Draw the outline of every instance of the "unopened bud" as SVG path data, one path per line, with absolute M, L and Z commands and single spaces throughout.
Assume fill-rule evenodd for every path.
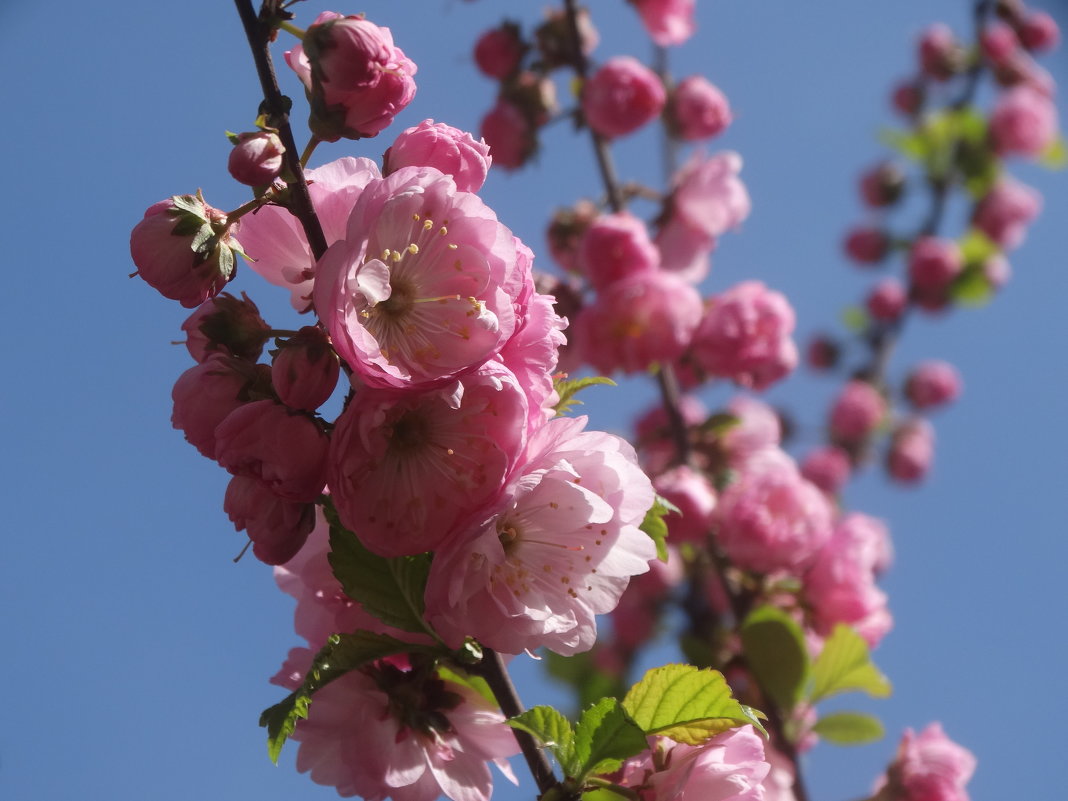
M 228 169 L 232 177 L 239 182 L 254 187 L 269 185 L 281 172 L 285 150 L 279 137 L 276 133 L 265 131 L 244 133 L 237 135 L 235 143 L 229 158 Z
M 196 362 L 202 362 L 211 354 L 217 352 L 254 362 L 258 359 L 268 338 L 269 327 L 260 315 L 257 307 L 243 292 L 240 299 L 226 292 L 205 302 L 181 325 L 187 336 L 185 345 Z
M 314 412 L 331 396 L 338 382 L 340 367 L 339 360 L 325 332 L 317 326 L 307 326 L 300 329 L 296 335 L 280 343 L 280 349 L 275 355 L 271 372 L 272 382 L 280 400 L 291 408 Z

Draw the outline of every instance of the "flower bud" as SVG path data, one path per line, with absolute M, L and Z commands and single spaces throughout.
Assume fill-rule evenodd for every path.
M 580 200 L 573 207 L 557 209 L 554 213 L 546 234 L 550 252 L 553 258 L 561 267 L 570 272 L 580 272 L 579 247 L 586 230 L 598 216 L 598 208 L 588 200 Z
M 852 471 L 850 460 L 845 451 L 834 446 L 826 446 L 815 449 L 807 454 L 800 467 L 802 475 L 808 480 L 829 495 L 836 495 L 849 479 Z
M 1000 94 L 990 117 L 990 136 L 994 151 L 1000 155 L 1018 154 L 1029 157 L 1038 157 L 1055 141 L 1058 131 L 1057 111 L 1050 98 L 1025 84 Z
M 908 301 L 905 289 L 896 279 L 888 278 L 875 285 L 866 298 L 866 308 L 873 319 L 886 323 L 892 323 L 898 320 L 906 308 Z
M 843 243 L 844 252 L 859 266 L 866 266 L 878 264 L 886 257 L 890 248 L 890 241 L 886 233 L 879 229 L 868 227 L 856 227 L 848 232 Z
M 400 168 L 410 166 L 437 168 L 443 173 L 453 176 L 457 190 L 476 193 L 483 185 L 492 161 L 489 145 L 482 139 L 476 142 L 471 134 L 443 123 L 435 123 L 431 120 L 425 120 L 417 126 L 403 131 L 384 155 L 383 175 L 387 176 Z
M 922 291 L 927 290 L 934 292 L 946 290 L 963 268 L 963 259 L 958 245 L 955 241 L 925 235 L 915 241 L 910 252 L 908 267 L 911 284 Z
M 982 54 L 990 64 L 997 66 L 1009 64 L 1018 51 L 1020 43 L 1016 33 L 1010 25 L 1000 21 L 994 21 L 984 28 L 980 37 L 980 46 Z
M 1008 250 L 1019 246 L 1024 240 L 1027 226 L 1038 216 L 1042 207 L 1042 196 L 1036 191 L 1006 175 L 1000 178 L 977 205 L 971 222 L 1002 249 Z
M 628 134 L 644 126 L 660 114 L 666 101 L 666 94 L 660 78 L 636 59 L 628 56 L 620 56 L 609 60 L 589 78 L 582 90 L 582 107 L 588 123 L 593 130 L 606 137 L 616 137 Z
M 514 23 L 506 21 L 498 27 L 484 32 L 477 40 L 474 49 L 474 59 L 479 70 L 488 77 L 503 80 L 515 72 L 519 67 L 525 48 L 521 38 L 519 26 Z
M 240 183 L 255 187 L 268 185 L 278 177 L 282 168 L 285 149 L 278 135 L 269 131 L 241 133 L 237 136 L 229 158 L 228 169 L 232 177 Z
M 893 432 L 887 454 L 886 468 L 891 478 L 902 483 L 914 483 L 923 479 L 929 470 L 933 458 L 934 438 L 933 428 L 929 422 L 921 418 L 916 418 L 901 425 Z
M 486 142 L 490 149 L 490 156 L 496 166 L 508 169 L 517 169 L 527 162 L 537 149 L 537 139 L 534 129 L 520 109 L 508 101 L 499 100 L 494 108 L 483 117 L 480 130 L 482 140 Z
M 862 200 L 870 207 L 877 208 L 893 205 L 900 199 L 905 187 L 905 175 L 899 167 L 892 163 L 887 162 L 878 165 L 862 175 L 859 186 Z
M 930 361 L 918 365 L 909 375 L 906 381 L 904 391 L 907 398 L 916 409 L 928 409 L 944 405 L 957 399 L 961 391 L 961 380 L 958 372 L 951 364 L 939 361 Z
M 281 498 L 255 479 L 243 476 L 234 476 L 227 487 L 223 505 L 224 510 L 238 531 L 245 530 L 253 545 L 253 554 L 266 564 L 279 565 L 289 561 L 301 549 L 315 525 L 315 504 L 297 503 Z
M 330 396 L 336 387 L 339 376 L 340 366 L 339 360 L 325 332 L 317 326 L 307 326 L 300 329 L 296 335 L 280 343 L 280 349 L 275 355 L 271 371 L 272 383 L 281 401 L 291 408 L 315 412 Z
M 211 354 L 217 352 L 254 362 L 258 359 L 269 336 L 269 327 L 260 315 L 257 307 L 243 292 L 241 300 L 225 292 L 201 305 L 181 326 L 187 335 L 186 346 L 194 360 L 202 363 Z
M 921 70 L 927 76 L 938 81 L 945 81 L 963 69 L 963 54 L 951 29 L 942 23 L 934 23 L 923 32 L 919 43 L 918 54 Z
M 891 98 L 894 108 L 906 116 L 914 116 L 923 105 L 924 97 L 922 86 L 910 81 L 902 83 L 895 87 Z
M 236 269 L 234 252 L 241 252 L 240 244 L 230 235 L 238 225 L 228 225 L 226 214 L 206 204 L 199 192 L 195 195 L 175 196 L 152 205 L 131 232 L 130 245 L 132 259 L 137 267 L 136 273 L 165 297 L 179 301 L 185 308 L 196 308 L 208 298 L 216 296 L 233 277 Z
M 661 47 L 680 45 L 692 36 L 696 29 L 695 16 L 696 0 L 632 0 L 637 9 L 643 25 L 654 42 Z
M 534 35 L 541 62 L 550 70 L 559 67 L 573 65 L 575 49 L 571 26 L 567 15 L 563 10 L 547 12 L 545 21 L 535 31 Z M 593 24 L 588 10 L 580 7 L 575 14 L 579 36 L 579 43 L 582 54 L 589 57 L 599 42 L 599 35 Z
M 976 760 L 971 752 L 946 737 L 939 723 L 932 723 L 917 735 L 910 729 L 906 729 L 893 763 L 888 767 L 887 774 L 877 782 L 875 798 L 887 801 L 968 801 L 966 786 L 976 768 Z
M 701 75 L 692 75 L 682 80 L 672 91 L 668 107 L 668 117 L 673 130 L 681 140 L 692 141 L 713 138 L 723 132 L 732 123 L 732 114 L 727 98 L 720 90 Z
M 852 380 L 843 387 L 830 411 L 829 427 L 832 439 L 836 442 L 846 445 L 855 445 L 860 443 L 874 431 L 885 417 L 887 409 L 885 400 L 878 390 L 866 381 Z
M 826 335 L 815 335 L 808 345 L 806 353 L 806 362 L 811 369 L 822 371 L 832 369 L 837 366 L 841 353 L 841 349 L 838 343 Z
M 583 272 L 595 289 L 604 289 L 613 283 L 633 275 L 650 272 L 657 268 L 659 261 L 659 253 L 650 239 L 644 222 L 627 211 L 603 216 L 595 220 L 587 229 L 580 243 L 579 260 Z
M 1026 49 L 1034 51 L 1047 51 L 1056 48 L 1060 40 L 1060 32 L 1057 24 L 1053 17 L 1044 11 L 1032 10 L 1024 18 L 1019 25 L 1018 34 L 1021 42 Z

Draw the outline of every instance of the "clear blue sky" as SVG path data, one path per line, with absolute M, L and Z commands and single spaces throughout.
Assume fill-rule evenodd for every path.
M 151 202 L 201 187 L 213 205 L 235 208 L 246 196 L 226 175 L 227 130 L 250 128 L 258 101 L 256 80 L 235 12 L 225 2 L 145 3 L 120 0 L 71 13 L 68 3 L 14 1 L 0 6 L 4 173 L 5 266 L 12 285 L 5 305 L 7 372 L 2 395 L 6 524 L 0 572 L 5 648 L 0 674 L 6 697 L 0 745 L 0 797 L 6 801 L 283 799 L 335 797 L 293 771 L 291 749 L 278 769 L 268 762 L 257 714 L 280 696 L 266 681 L 293 644 L 291 600 L 275 590 L 269 569 L 251 559 L 230 563 L 241 542 L 220 509 L 227 476 L 170 429 L 170 387 L 190 362 L 184 348 L 172 346 L 186 313 L 129 274 L 128 232 Z M 971 793 L 975 801 L 1058 797 L 1063 763 L 1064 565 L 1068 562 L 1066 369 L 1068 176 L 1021 167 L 1016 174 L 1045 194 L 1046 211 L 1012 259 L 1016 277 L 989 308 L 916 321 L 892 365 L 895 377 L 923 357 L 949 359 L 965 376 L 964 399 L 937 419 L 938 453 L 932 479 L 918 491 L 900 491 L 872 474 L 849 488 L 848 504 L 889 520 L 899 559 L 885 584 L 897 625 L 875 657 L 896 685 L 894 698 L 867 707 L 882 715 L 890 734 L 883 743 L 852 751 L 822 745 L 809 758 L 815 799 L 837 801 L 864 796 L 904 728 L 936 720 L 980 758 Z M 883 154 L 873 135 L 893 119 L 885 101 L 891 82 L 911 71 L 914 36 L 936 16 L 966 31 L 966 0 L 701 2 L 699 38 L 672 55 L 677 76 L 702 71 L 729 94 L 738 120 L 718 144 L 741 151 L 754 209 L 741 234 L 723 238 L 707 292 L 753 276 L 786 293 L 797 308 L 801 338 L 833 323 L 868 283 L 838 255 L 841 233 L 860 216 L 854 177 Z M 374 140 L 325 148 L 318 161 L 349 154 L 379 157 L 395 131 L 429 117 L 472 130 L 492 101 L 494 85 L 478 77 L 468 54 L 476 34 L 506 13 L 530 22 L 543 3 L 366 0 L 341 12 L 367 11 L 419 65 L 417 98 L 393 128 Z M 484 197 L 545 262 L 542 230 L 550 209 L 599 192 L 587 143 L 557 125 L 538 168 L 490 179 Z M 598 57 L 648 51 L 632 11 L 620 0 L 590 2 L 602 39 Z M 773 394 L 794 407 L 811 440 L 834 384 L 798 377 Z M 600 427 L 623 429 L 634 413 L 633 392 L 598 390 L 590 409 Z M 245 269 L 234 289 L 248 291 L 279 328 L 294 322 L 284 297 Z M 622 175 L 656 181 L 654 141 L 638 137 L 617 148 Z M 558 695 L 538 682 L 523 691 L 529 704 Z M 1045 62 L 1059 81 L 1068 80 L 1064 53 Z M 298 4 L 303 25 L 326 5 Z M 289 93 L 300 96 L 292 76 L 283 74 Z

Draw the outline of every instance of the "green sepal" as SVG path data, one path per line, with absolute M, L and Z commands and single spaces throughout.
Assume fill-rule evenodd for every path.
M 799 624 L 785 612 L 773 606 L 766 605 L 753 610 L 745 619 L 739 632 L 746 661 L 765 695 L 782 711 L 790 712 L 802 698 L 810 674 L 810 661 L 803 633 Z
M 885 730 L 880 720 L 874 716 L 864 713 L 849 711 L 842 711 L 829 714 L 820 718 L 811 730 L 830 743 L 838 745 L 861 745 L 877 741 L 885 737 Z
M 582 713 L 575 731 L 575 756 L 579 766 L 579 774 L 575 778 L 582 782 L 589 774 L 611 773 L 620 768 L 624 760 L 645 750 L 648 746 L 645 732 L 627 713 L 616 698 L 607 697 L 601 699 Z
M 573 777 L 578 775 L 581 767 L 576 756 L 575 735 L 570 723 L 559 711 L 552 707 L 543 705 L 533 707 L 506 721 L 512 727 L 526 732 L 550 750 L 566 776 Z
M 591 386 L 598 385 L 616 386 L 616 382 L 606 377 L 597 376 L 574 379 L 559 379 L 554 382 L 554 388 L 560 398 L 554 408 L 557 416 L 566 415 L 575 405 L 583 405 L 583 402 L 577 399 L 577 393 Z
M 843 692 L 860 691 L 876 698 L 885 698 L 891 694 L 891 684 L 872 662 L 866 642 L 849 625 L 837 624 L 825 642 L 822 651 L 813 664 L 812 671 L 813 684 L 808 700 L 813 703 Z
M 647 534 L 655 543 L 657 558 L 662 562 L 666 563 L 668 559 L 668 552 L 666 546 L 668 534 L 668 526 L 664 519 L 667 514 L 674 513 L 681 514 L 681 510 L 671 502 L 661 496 L 657 495 L 652 506 L 647 512 L 639 529 Z

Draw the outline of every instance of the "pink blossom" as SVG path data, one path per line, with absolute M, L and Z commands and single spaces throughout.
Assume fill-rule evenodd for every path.
M 923 33 L 919 41 L 918 54 L 922 72 L 927 76 L 939 81 L 945 81 L 958 71 L 960 64 L 959 46 L 951 29 L 943 23 L 936 23 L 929 26 Z
M 337 385 L 340 369 L 339 361 L 324 331 L 317 326 L 304 326 L 293 336 L 281 343 L 272 365 L 272 383 L 281 401 L 291 408 L 314 412 L 330 397 Z
M 646 644 L 655 634 L 656 627 L 663 605 L 672 589 L 680 585 L 685 577 L 684 563 L 677 549 L 669 543 L 667 547 L 668 558 L 666 563 L 656 559 L 649 562 L 649 571 L 633 577 L 612 613 L 612 636 L 610 644 L 624 653 L 632 653 Z M 603 650 L 600 640 L 595 656 Z
M 1015 154 L 1031 157 L 1039 157 L 1055 140 L 1058 133 L 1058 124 L 1056 107 L 1046 95 L 1026 85 L 1021 85 L 1004 92 L 998 98 L 990 118 L 990 136 L 995 151 L 1002 156 Z
M 890 241 L 885 232 L 877 228 L 862 226 L 854 228 L 848 232 L 843 243 L 844 250 L 848 257 L 861 266 L 875 265 L 882 261 L 888 253 L 890 248 Z
M 1048 51 L 1056 48 L 1060 40 L 1060 30 L 1054 18 L 1046 12 L 1039 10 L 1030 10 L 1021 22 L 1019 28 L 1020 40 L 1028 50 L 1041 51 Z
M 924 92 L 920 85 L 912 81 L 907 81 L 896 86 L 892 94 L 891 100 L 895 109 L 907 116 L 911 116 L 917 113 L 922 106 L 924 98 Z
M 264 563 L 275 565 L 287 562 L 301 549 L 315 524 L 315 505 L 308 503 L 298 503 L 281 498 L 256 479 L 243 476 L 233 476 L 227 488 L 222 507 L 238 531 L 245 530 L 253 545 L 253 554 Z
M 837 365 L 841 355 L 841 348 L 835 340 L 824 334 L 815 334 L 809 342 L 806 351 L 806 362 L 811 369 L 821 371 L 833 369 Z
M 836 441 L 849 445 L 856 444 L 862 441 L 873 432 L 886 415 L 886 400 L 869 382 L 858 380 L 850 380 L 841 390 L 830 411 L 829 428 L 832 436 Z
M 643 25 L 655 43 L 661 46 L 671 46 L 681 44 L 691 37 L 696 30 L 695 15 L 696 0 L 634 0 Z
M 872 208 L 882 208 L 896 203 L 901 196 L 905 186 L 905 177 L 900 168 L 891 162 L 884 162 L 866 171 L 861 177 L 859 184 L 861 198 L 866 205 Z
M 708 537 L 716 504 L 716 491 L 710 481 L 701 473 L 686 465 L 679 465 L 656 476 L 653 483 L 657 493 L 676 506 L 681 511 L 669 513 L 665 518 L 672 543 L 677 543 L 685 541 L 703 544 Z
M 319 262 L 314 294 L 315 306 L 340 356 L 363 382 L 378 387 L 428 387 L 442 384 L 477 367 L 497 353 L 514 332 L 516 323 L 513 302 L 525 281 L 529 281 L 529 270 L 520 270 L 514 237 L 476 195 L 457 191 L 453 179 L 430 167 L 409 167 L 369 184 L 356 203 L 345 239 L 332 246 Z
M 230 413 L 242 405 L 271 396 L 269 368 L 265 365 L 258 365 L 236 358 L 217 353 L 210 355 L 201 363 L 183 373 L 176 382 L 172 391 L 173 406 L 172 427 L 183 431 L 185 438 L 205 456 L 214 460 L 216 453 L 216 428 Z
M 899 319 L 907 306 L 908 298 L 904 287 L 895 278 L 887 278 L 876 284 L 869 293 L 865 302 L 866 307 L 872 318 L 881 322 L 892 323 Z
M 532 429 L 545 420 L 555 415 L 555 411 L 552 407 L 558 400 L 552 379 L 558 365 L 559 349 L 566 344 L 565 329 L 568 323 L 554 311 L 553 297 L 535 292 L 523 308 L 515 334 L 500 352 L 499 359 L 516 377 L 527 397 L 530 418 L 528 426 Z
M 278 176 L 282 168 L 285 149 L 277 133 L 266 131 L 241 133 L 230 154 L 228 162 L 228 170 L 233 178 L 241 183 L 255 187 L 268 185 Z
M 384 171 L 387 176 L 403 167 L 433 167 L 454 178 L 458 191 L 477 192 L 485 181 L 492 161 L 489 145 L 482 139 L 476 142 L 470 133 L 465 132 L 443 123 L 435 123 L 431 120 L 425 120 L 417 126 L 407 129 L 400 134 L 384 155 Z
M 238 230 L 238 224 L 228 224 L 225 213 L 208 205 L 199 194 L 195 195 L 174 196 L 154 204 L 147 209 L 142 220 L 131 230 L 130 243 L 131 257 L 137 267 L 136 274 L 167 298 L 179 301 L 185 308 L 195 308 L 211 297 L 217 296 L 234 276 L 235 266 L 234 252 L 241 253 L 241 246 L 233 236 Z
M 675 463 L 677 456 L 677 447 L 668 414 L 662 404 L 657 404 L 641 416 L 635 423 L 637 437 L 636 441 L 642 464 L 650 475 L 656 475 Z M 678 406 L 684 427 L 688 430 L 706 420 L 709 413 L 703 403 L 694 395 L 685 394 L 680 397 Z
M 922 290 L 935 292 L 946 289 L 952 281 L 963 270 L 963 258 L 959 247 L 955 241 L 931 236 L 922 236 L 914 242 L 909 255 L 908 270 L 912 285 Z
M 230 355 L 252 362 L 258 359 L 268 338 L 269 327 L 259 314 L 258 308 L 243 292 L 240 300 L 229 293 L 225 292 L 204 302 L 181 326 L 187 337 L 185 344 L 191 356 L 198 362 L 203 362 L 213 353 Z
M 528 416 L 527 400 L 515 377 L 502 366 L 492 362 L 477 371 L 441 389 L 409 394 L 392 390 L 361 389 L 338 418 L 331 439 L 328 481 L 340 520 L 371 550 L 384 556 L 408 555 L 439 548 L 453 533 L 457 521 L 497 501 L 502 488 L 525 445 Z
M 350 138 L 373 137 L 390 124 L 396 114 L 405 108 L 414 96 L 416 89 L 413 77 L 418 69 L 393 42 L 390 31 L 358 16 L 342 16 L 334 12 L 323 12 L 308 29 L 303 42 L 284 54 L 287 62 L 303 82 L 312 108 L 310 126 L 318 137 L 326 141 L 336 141 L 342 137 Z
M 984 57 L 992 64 L 998 66 L 1007 64 L 1017 53 L 1020 43 L 1016 33 L 1011 26 L 1004 22 L 997 20 L 985 26 L 980 37 L 980 46 Z
M 677 215 L 672 215 L 659 229 L 655 238 L 655 243 L 660 255 L 660 263 L 661 269 L 675 274 L 684 280 L 695 285 L 700 284 L 707 276 L 711 267 L 710 254 L 716 245 L 716 238 L 700 228 L 693 226 Z
M 317 500 L 325 485 L 326 459 L 328 438 L 316 421 L 308 415 L 294 412 L 271 400 L 260 400 L 240 406 L 228 414 L 215 430 L 216 445 L 215 457 L 222 466 L 234 474 L 255 478 L 281 498 L 295 502 L 311 502 Z
M 553 418 L 533 435 L 520 474 L 516 476 L 490 514 L 473 520 L 473 526 L 435 556 L 427 589 L 427 616 L 436 631 L 455 647 L 468 635 L 499 651 L 513 654 L 543 646 L 567 656 L 591 648 L 596 636 L 595 616 L 613 610 L 632 575 L 645 572 L 656 553 L 653 541 L 638 528 L 655 499 L 650 481 L 638 466 L 632 447 L 620 438 L 600 432 L 584 432 L 585 418 Z
M 616 137 L 628 134 L 642 127 L 660 114 L 666 102 L 666 92 L 659 77 L 635 58 L 627 56 L 611 58 L 589 78 L 583 87 L 581 101 L 586 120 L 593 130 L 606 137 Z
M 778 449 L 782 436 L 782 427 L 780 417 L 771 406 L 759 399 L 739 394 L 728 403 L 727 411 L 738 418 L 738 424 L 729 428 L 720 438 L 720 442 L 727 455 L 728 464 L 733 468 L 738 469 L 751 459 L 768 450 Z
M 706 158 L 697 153 L 675 174 L 673 198 L 675 213 L 689 225 L 713 237 L 717 237 L 741 224 L 749 215 L 751 208 L 750 198 L 744 185 L 738 177 L 742 164 L 741 156 L 732 151 L 725 151 Z
M 1017 181 L 1009 176 L 1002 176 L 976 206 L 972 221 L 974 225 L 999 246 L 1004 249 L 1014 249 L 1023 243 L 1028 225 L 1040 214 L 1042 206 L 1042 197 L 1037 191 Z
M 506 100 L 498 100 L 497 104 L 482 119 L 480 130 L 481 137 L 490 146 L 490 154 L 496 166 L 511 170 L 520 167 L 527 162 L 537 149 L 537 139 L 533 128 L 527 118 L 517 106 Z
M 783 452 L 765 452 L 762 456 L 747 463 L 739 478 L 720 494 L 716 515 L 719 525 L 716 532 L 719 543 L 733 563 L 742 569 L 765 573 L 781 570 L 796 572 L 807 566 L 830 537 L 832 525 L 830 505 L 820 490 L 801 476 L 792 460 Z
M 939 361 L 929 361 L 918 365 L 909 375 L 905 384 L 905 395 L 913 406 L 918 409 L 929 409 L 949 403 L 957 399 L 961 391 L 961 381 L 959 373 L 951 364 Z
M 793 791 L 795 773 L 792 761 L 770 746 L 765 749 L 766 759 L 770 767 L 769 771 L 763 782 L 764 796 L 762 801 L 796 801 L 796 797 Z
M 310 309 L 315 269 L 315 260 L 300 222 L 286 209 L 279 206 L 268 205 L 242 218 L 242 235 L 252 268 L 270 283 L 290 290 L 292 306 L 300 312 Z M 323 229 L 327 244 L 331 245 L 344 238 L 348 218 L 360 193 L 370 181 L 381 177 L 377 165 L 368 159 L 345 157 L 320 167 L 306 171 L 310 197 Z
M 797 366 L 798 354 L 796 345 L 791 338 L 795 323 L 795 315 L 787 299 L 780 293 L 768 289 L 759 281 L 745 281 L 712 298 L 693 340 L 693 352 L 699 364 L 711 375 L 731 379 L 741 386 L 760 391 L 789 374 Z
M 897 428 L 892 434 L 886 462 L 889 475 L 896 481 L 907 484 L 919 482 L 925 477 L 930 468 L 934 453 L 934 430 L 929 422 L 919 417 L 906 422 Z
M 693 746 L 677 743 L 665 737 L 650 738 L 650 750 L 624 763 L 622 784 L 637 791 L 640 801 L 764 801 L 762 784 L 769 771 L 763 741 L 750 726 L 729 730 L 717 735 L 701 746 Z
M 929 724 L 918 736 L 910 729 L 906 729 L 894 760 L 888 768 L 887 774 L 876 783 L 875 794 L 890 801 L 969 801 L 966 785 L 974 773 L 977 761 L 972 753 L 947 737 L 938 722 Z
M 318 784 L 334 786 L 341 796 L 358 795 L 370 801 L 381 801 L 387 797 L 399 801 L 433 801 L 442 795 L 454 801 L 488 801 L 493 788 L 488 763 L 493 762 L 510 780 L 515 781 L 505 758 L 519 752 L 515 737 L 497 708 L 468 686 L 413 670 L 401 670 L 383 661 L 372 668 L 347 673 L 317 691 L 307 719 L 300 721 L 292 738 L 300 743 L 296 766 Z
M 716 137 L 732 123 L 732 115 L 728 100 L 723 92 L 701 75 L 692 75 L 680 81 L 671 94 L 669 107 L 673 124 L 680 138 L 686 141 L 693 141 Z
M 579 264 L 593 287 L 600 290 L 615 282 L 631 276 L 655 270 L 659 263 L 659 253 L 651 241 L 644 222 L 629 212 L 621 212 L 600 216 L 586 229 L 579 246 Z
M 697 289 L 673 275 L 659 272 L 637 274 L 612 284 L 599 294 L 593 303 L 583 308 L 574 324 L 575 334 L 585 360 L 605 375 L 618 369 L 628 373 L 644 370 L 657 362 L 669 362 L 680 356 L 688 345 L 701 319 L 702 305 Z
M 810 451 L 803 461 L 800 468 L 802 475 L 808 480 L 829 495 L 836 495 L 849 479 L 852 471 L 851 465 L 848 455 L 841 449 L 834 446 L 825 446 Z
M 504 23 L 498 27 L 486 31 L 479 36 L 474 46 L 474 59 L 479 70 L 488 77 L 500 80 L 507 78 L 518 69 L 524 50 L 518 27 L 513 23 Z
M 579 274 L 578 248 L 585 231 L 600 214 L 598 207 L 589 200 L 580 200 L 571 207 L 559 208 L 554 212 L 546 233 L 546 237 L 552 258 L 566 271 Z

